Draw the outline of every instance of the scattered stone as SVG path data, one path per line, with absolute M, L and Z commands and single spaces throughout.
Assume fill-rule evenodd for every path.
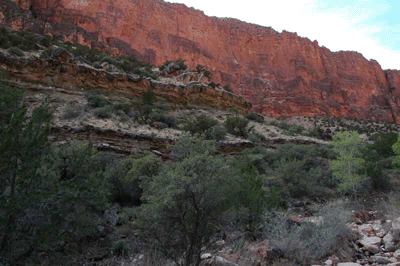
M 73 57 L 73 56 L 69 51 L 62 47 L 58 47 L 52 52 L 51 57 L 54 58 L 55 58 L 61 62 L 69 62 Z
M 127 75 L 128 79 L 129 80 L 133 82 L 137 82 L 141 80 L 142 79 L 139 75 L 135 74 L 129 74 Z
M 201 254 L 200 258 L 202 259 L 200 260 L 204 260 L 211 259 L 212 258 L 212 254 L 210 253 L 204 253 L 202 254 Z
M 400 249 L 399 249 L 395 251 L 393 255 L 395 258 L 400 259 Z
M 390 263 L 386 265 L 388 266 L 400 266 L 400 262 L 396 262 L 394 263 Z
M 383 241 L 384 247 L 386 251 L 391 252 L 395 250 L 395 246 L 393 236 L 390 231 L 388 234 L 387 234 L 383 237 Z
M 400 218 L 398 218 L 392 221 L 392 223 L 391 234 L 392 232 L 393 241 L 396 242 L 400 241 Z
M 112 64 L 111 64 L 107 62 L 103 62 L 101 65 L 102 68 L 107 71 L 112 72 L 119 72 L 118 68 Z
M 375 245 L 371 245 L 367 244 L 368 245 L 364 245 L 364 249 L 368 251 L 369 253 L 374 254 L 379 253 L 381 250 L 379 246 Z
M 378 256 L 374 255 L 376 256 L 371 256 L 369 259 L 370 262 L 373 263 L 384 264 L 388 264 L 392 262 L 387 258 L 380 256 Z
M 380 245 L 382 241 L 383 240 L 379 237 L 369 237 L 365 236 L 359 241 L 361 245 L 365 246 L 370 245 Z
M 337 266 L 360 266 L 362 265 L 357 263 L 351 262 L 345 262 L 343 263 L 338 263 Z

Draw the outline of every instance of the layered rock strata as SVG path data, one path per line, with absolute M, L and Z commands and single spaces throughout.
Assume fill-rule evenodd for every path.
M 135 54 L 139 58 L 155 65 L 161 65 L 164 61 L 184 58 L 192 69 L 199 63 L 212 72 L 212 80 L 223 85 L 229 85 L 237 93 L 241 94 L 253 104 L 254 111 L 275 116 L 303 115 L 307 116 L 320 115 L 361 118 L 371 120 L 400 122 L 400 72 L 395 70 L 383 70 L 377 61 L 369 61 L 357 52 L 332 52 L 317 43 L 288 32 L 278 33 L 272 29 L 242 22 L 234 19 L 207 17 L 203 12 L 178 4 L 172 4 L 159 0 L 115 0 L 111 1 L 83 0 L 13 0 L 23 12 L 35 20 L 35 27 L 64 39 L 100 47 L 114 47 L 114 52 Z M 7 17 L 3 12 L 1 21 L 14 27 L 33 27 L 24 20 Z

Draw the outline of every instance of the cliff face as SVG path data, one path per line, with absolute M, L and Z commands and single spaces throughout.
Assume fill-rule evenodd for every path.
M 254 111 L 275 116 L 300 115 L 312 116 L 319 114 L 346 117 L 356 117 L 374 120 L 400 122 L 400 71 L 384 71 L 377 62 L 366 60 L 361 54 L 354 52 L 342 52 L 334 53 L 307 39 L 288 32 L 278 33 L 272 29 L 246 23 L 233 19 L 222 19 L 205 16 L 203 12 L 178 4 L 172 4 L 156 0 L 14 0 L 24 12 L 40 21 L 47 22 L 46 31 L 56 34 L 63 35 L 65 39 L 88 44 L 101 43 L 117 48 L 121 53 L 132 53 L 144 60 L 155 65 L 160 65 L 167 60 L 186 59 L 189 67 L 194 68 L 197 64 L 201 64 L 211 71 L 213 81 L 222 85 L 229 84 L 235 92 L 241 94 L 253 104 Z M 72 25 L 79 26 L 73 29 L 64 25 Z

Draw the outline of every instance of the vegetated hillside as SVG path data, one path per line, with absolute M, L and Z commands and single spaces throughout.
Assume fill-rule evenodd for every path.
M 47 1 L 19 1 L 1 0 L 2 14 L 0 23 L 19 29 L 29 29 L 37 32 L 48 33 L 63 39 L 104 49 L 113 49 L 114 53 L 132 54 L 148 63 L 160 65 L 167 60 L 186 59 L 189 67 L 193 69 L 199 63 L 212 72 L 212 80 L 216 83 L 230 86 L 234 92 L 242 95 L 252 103 L 256 112 L 275 116 L 302 115 L 308 116 L 321 115 L 360 118 L 378 121 L 399 122 L 399 70 L 382 70 L 378 62 L 366 60 L 361 54 L 354 52 L 332 52 L 317 43 L 288 32 L 278 33 L 272 29 L 246 23 L 233 19 L 206 17 L 203 12 L 178 4 L 172 4 L 157 0 L 124 1 L 120 0 L 105 2 L 92 0 L 84 1 L 67 0 Z
M 250 112 L 251 106 L 244 99 L 208 80 L 208 69 L 198 64 L 193 70 L 180 59 L 155 68 L 130 57 L 110 57 L 107 53 L 44 36 L 21 31 L 15 32 L 2 28 L 0 37 L 0 265 L 7 265 L 244 265 L 303 265 L 354 262 L 361 264 L 399 262 L 398 218 L 400 214 L 398 191 L 399 179 L 396 170 L 399 166 L 400 143 L 397 139 L 398 125 L 393 123 L 380 123 L 357 119 L 344 119 L 332 117 L 293 117 L 283 120 Z

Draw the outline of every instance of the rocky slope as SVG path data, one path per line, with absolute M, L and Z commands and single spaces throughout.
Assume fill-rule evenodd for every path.
M 270 28 L 266 28 L 232 19 L 224 19 L 205 16 L 203 12 L 178 4 L 172 4 L 159 0 L 136 0 L 132 1 L 58 0 L 51 1 L 37 0 L 3 0 L 0 22 L 16 28 L 27 28 L 60 36 L 68 40 L 99 47 L 114 47 L 114 52 L 133 53 L 141 59 L 158 66 L 166 60 L 175 60 L 180 57 L 185 58 L 190 69 L 200 63 L 212 72 L 213 82 L 230 85 L 236 93 L 241 94 L 252 103 L 256 112 L 276 116 L 299 115 L 312 116 L 318 114 L 342 117 L 353 117 L 374 120 L 400 122 L 400 72 L 393 70 L 384 71 L 376 61 L 368 61 L 361 54 L 354 52 L 342 52 L 334 53 L 310 40 L 288 32 L 279 33 Z M 16 3 L 29 18 L 11 15 L 16 12 L 12 2 Z

